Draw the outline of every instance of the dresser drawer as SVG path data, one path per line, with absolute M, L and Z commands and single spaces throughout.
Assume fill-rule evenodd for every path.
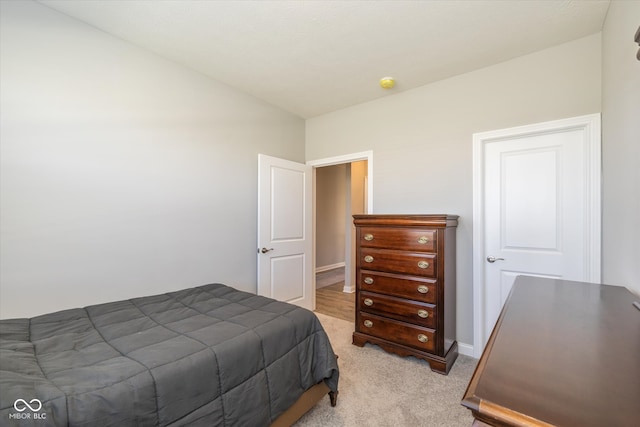
M 360 312 L 360 324 L 356 325 L 359 332 L 413 347 L 425 351 L 433 352 L 435 348 L 436 333 L 433 329 L 412 325 L 406 323 L 384 318 L 364 312 Z
M 427 230 L 404 228 L 361 227 L 358 244 L 362 247 L 396 249 L 421 252 L 422 251 L 432 252 L 435 251 L 436 245 L 437 230 Z
M 376 272 L 365 270 L 358 270 L 357 285 L 359 290 L 380 293 L 410 299 L 421 302 L 432 303 L 436 303 L 437 299 L 437 280 L 433 279 L 415 277 Z
M 433 304 L 421 303 L 404 299 L 367 292 L 360 292 L 359 297 L 359 310 L 410 323 L 430 328 L 436 328 L 435 315 L 436 308 Z
M 368 248 L 361 248 L 358 262 L 360 267 L 369 270 L 392 272 L 431 277 L 435 277 L 436 273 L 436 254 L 426 253 L 409 253 L 400 251 L 384 250 Z

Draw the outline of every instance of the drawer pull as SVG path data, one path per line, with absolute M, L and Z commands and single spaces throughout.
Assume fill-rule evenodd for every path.
M 367 241 L 369 241 L 373 240 L 374 236 L 371 234 L 366 234 L 365 233 L 364 238 Z
M 428 341 L 428 337 L 427 336 L 423 334 L 419 334 L 418 337 L 417 337 L 420 342 L 425 343 Z
M 368 263 L 370 263 L 374 261 L 374 258 L 372 256 L 368 255 L 364 257 L 364 261 Z
M 418 263 L 418 267 L 422 269 L 424 269 L 428 268 L 430 264 L 428 262 L 424 261 L 419 261 Z
M 426 310 L 425 310 L 422 309 L 417 312 L 418 316 L 422 318 L 428 318 L 429 314 Z
M 374 281 L 373 278 L 369 277 L 365 277 L 364 279 L 364 283 L 367 284 L 373 284 Z
M 428 287 L 424 285 L 419 285 L 421 286 L 418 286 L 417 290 L 419 293 L 426 294 L 428 291 Z
M 364 322 L 364 326 L 368 328 L 374 327 L 373 326 L 373 322 L 369 320 L 365 320 Z
M 373 300 L 369 298 L 365 298 L 364 301 L 363 301 L 366 306 L 372 306 L 373 304 Z
M 421 244 L 425 244 L 429 243 L 429 238 L 425 236 L 421 236 L 420 238 L 419 236 L 418 243 Z

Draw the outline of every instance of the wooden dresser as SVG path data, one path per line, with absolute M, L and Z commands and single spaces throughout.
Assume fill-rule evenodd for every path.
M 353 345 L 362 346 L 367 342 L 378 345 L 385 350 L 403 356 L 413 356 L 428 361 L 433 371 L 447 374 L 458 355 L 456 337 L 456 287 L 455 268 L 457 215 L 353 215 L 356 228 L 356 283 L 356 319 Z
M 640 311 L 632 304 L 640 299 L 623 287 L 519 275 L 516 279 L 461 403 L 471 410 L 476 420 L 473 426 L 525 426 L 636 427 L 640 425 Z

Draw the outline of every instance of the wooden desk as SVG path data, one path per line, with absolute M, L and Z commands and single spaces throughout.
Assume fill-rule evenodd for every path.
M 640 311 L 631 304 L 638 298 L 622 287 L 521 276 L 516 280 L 463 398 L 462 405 L 472 410 L 477 425 L 512 426 L 640 426 Z

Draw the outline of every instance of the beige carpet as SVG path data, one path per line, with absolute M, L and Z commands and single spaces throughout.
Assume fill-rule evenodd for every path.
M 372 426 L 406 427 L 430 426 L 437 427 L 460 426 L 469 427 L 473 421 L 470 411 L 459 404 L 475 367 L 476 360 L 465 356 L 459 356 L 447 377 L 431 371 L 427 363 L 412 357 L 404 358 L 389 354 L 378 347 L 368 344 L 361 348 L 351 344 L 351 335 L 354 329 L 353 323 L 316 313 L 328 334 L 335 352 L 339 357 L 340 375 L 338 405 L 332 409 L 328 398 L 322 400 L 296 423 L 295 427 Z

